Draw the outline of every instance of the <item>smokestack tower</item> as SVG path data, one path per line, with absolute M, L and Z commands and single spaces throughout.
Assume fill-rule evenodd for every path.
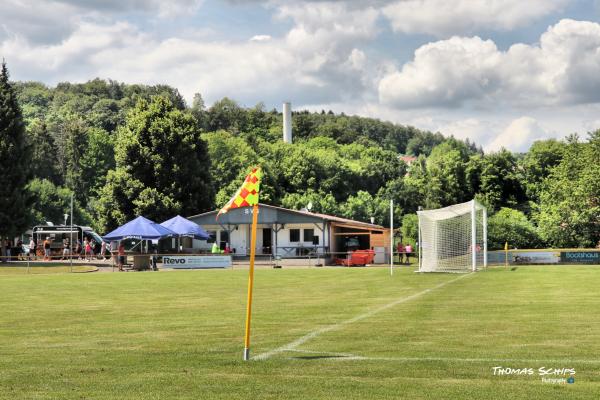
M 292 125 L 291 106 L 291 102 L 283 102 L 283 139 L 284 143 L 292 143 Z

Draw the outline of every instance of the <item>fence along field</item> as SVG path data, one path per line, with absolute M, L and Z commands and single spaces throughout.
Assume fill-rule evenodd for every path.
M 247 271 L 235 269 L 156 273 L 5 276 L 0 279 L 1 315 L 0 398 L 218 398 L 295 398 L 302 399 L 361 398 L 518 398 L 539 399 L 553 397 L 584 399 L 600 390 L 600 342 L 600 322 L 596 314 L 600 300 L 594 293 L 600 281 L 597 268 L 588 266 L 544 267 L 493 268 L 470 275 L 415 274 L 412 268 L 402 268 L 391 278 L 385 269 L 313 268 L 309 269 L 256 270 L 253 339 L 256 358 L 246 364 L 238 357 L 243 330 Z M 541 368 L 575 368 L 574 384 L 546 384 L 536 372 Z M 535 375 L 494 375 L 495 368 L 533 368 Z

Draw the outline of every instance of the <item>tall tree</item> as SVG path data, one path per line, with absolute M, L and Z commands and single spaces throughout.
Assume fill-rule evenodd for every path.
M 68 188 L 57 186 L 47 179 L 43 179 L 35 178 L 29 182 L 28 189 L 34 200 L 30 208 L 31 212 L 31 221 L 32 225 L 39 225 L 44 224 L 48 221 L 58 224 L 64 223 L 64 214 L 69 213 L 70 207 L 70 199 L 73 192 Z M 90 219 L 84 207 L 75 199 L 74 212 L 74 223 L 80 225 L 89 225 Z
M 82 184 L 82 189 L 87 199 L 89 199 L 96 195 L 97 190 L 105 184 L 108 171 L 115 168 L 114 145 L 112 136 L 107 132 L 102 129 L 94 128 L 87 128 L 86 135 L 85 148 L 79 160 L 79 168 Z
M 558 247 L 595 247 L 600 245 L 600 130 L 590 134 L 589 143 L 581 143 L 577 136 L 570 136 L 561 161 L 544 181 L 540 193 L 540 201 L 535 214 L 541 236 L 552 245 Z
M 150 102 L 140 101 L 128 116 L 125 125 L 118 129 L 117 141 L 115 149 L 116 169 L 108 174 L 107 184 L 100 190 L 100 198 L 97 205 L 97 211 L 102 231 L 108 230 L 140 214 L 155 220 L 163 220 L 177 213 L 188 215 L 210 209 L 213 204 L 213 194 L 209 171 L 210 165 L 207 149 L 193 116 L 175 108 L 168 98 L 157 96 Z
M 13 88 L 9 80 L 9 72 L 3 60 L 0 72 L 0 186 L 0 235 L 15 235 L 21 233 L 29 224 L 28 211 L 30 200 L 26 186 L 29 176 L 29 155 L 24 124 L 21 111 Z
M 28 132 L 28 139 L 30 147 L 31 169 L 37 178 L 43 179 L 47 179 L 56 185 L 62 184 L 62 176 L 59 167 L 57 152 L 57 147 L 53 137 L 49 132 L 45 121 L 36 119 L 29 125 Z
M 75 195 L 80 202 L 84 202 L 88 194 L 87 185 L 81 170 L 81 160 L 87 148 L 87 127 L 82 119 L 70 119 L 65 123 L 63 133 L 63 149 L 62 153 L 63 157 L 63 164 L 65 180 L 65 185 L 75 192 Z
M 554 167 L 560 163 L 566 146 L 564 142 L 553 139 L 548 139 L 534 142 L 520 163 L 522 165 L 524 173 L 524 183 L 527 193 L 531 200 L 537 201 L 542 182 L 550 173 Z
M 478 169 L 479 177 L 479 186 L 477 189 L 477 198 L 487 206 L 489 211 L 496 211 L 503 207 L 517 208 L 521 207 L 526 208 L 526 196 L 522 181 L 522 175 L 518 167 L 516 158 L 510 151 L 503 149 L 501 151 L 489 154 L 481 158 L 473 157 L 470 160 L 471 165 L 467 168 L 470 172 L 469 185 L 478 180 L 471 177 L 478 173 L 474 171 Z
M 488 249 L 495 250 L 503 249 L 506 242 L 508 242 L 511 248 L 536 248 L 541 247 L 542 242 L 536 229 L 532 222 L 520 211 L 508 208 L 501 208 L 499 211 L 491 216 L 488 221 Z

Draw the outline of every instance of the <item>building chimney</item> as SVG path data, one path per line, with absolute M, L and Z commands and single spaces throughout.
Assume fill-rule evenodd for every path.
M 292 125 L 291 106 L 291 102 L 283 102 L 283 139 L 284 143 L 292 143 Z

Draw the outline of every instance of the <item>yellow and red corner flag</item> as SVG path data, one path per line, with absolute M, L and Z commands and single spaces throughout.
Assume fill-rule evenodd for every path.
M 227 212 L 232 209 L 236 208 L 253 206 L 250 252 L 250 258 L 246 315 L 246 319 L 244 341 L 244 348 L 243 359 L 247 362 L 250 358 L 250 336 L 252 305 L 252 300 L 254 273 L 254 266 L 256 246 L 256 238 L 258 215 L 259 195 L 260 183 L 262 175 L 260 167 L 254 167 L 250 173 L 246 177 L 242 185 L 226 205 L 217 213 L 216 220 L 222 214 Z
M 221 209 L 217 215 L 217 220 L 220 215 L 225 213 L 232 209 L 242 207 L 246 207 L 258 205 L 259 199 L 260 180 L 262 176 L 262 172 L 260 167 L 254 167 L 250 173 L 246 177 L 242 185 L 228 203 L 223 207 Z

